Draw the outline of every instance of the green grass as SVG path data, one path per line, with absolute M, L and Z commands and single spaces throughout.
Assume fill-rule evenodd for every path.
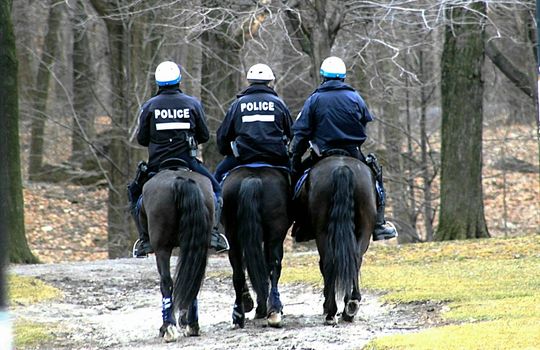
M 523 350 L 528 349 L 532 350 L 540 348 L 540 335 L 538 319 L 522 319 L 520 320 L 503 320 L 475 323 L 464 325 L 454 325 L 430 329 L 419 333 L 390 336 L 379 339 L 367 345 L 364 349 L 389 350 L 405 349 L 428 350 L 464 349 L 469 350 L 502 349 Z
M 8 276 L 9 292 L 9 298 L 11 305 L 25 305 L 37 303 L 61 297 L 62 295 L 61 291 L 35 278 L 12 275 Z M 17 348 L 33 347 L 47 342 L 52 340 L 52 333 L 57 326 L 53 324 L 31 322 L 23 319 L 17 319 L 14 324 L 14 341 Z
M 14 325 L 15 333 L 14 340 L 16 348 L 25 348 L 43 344 L 53 340 L 53 332 L 57 325 L 32 322 L 25 320 L 17 320 Z
M 8 278 L 8 291 L 11 304 L 16 305 L 23 305 L 35 303 L 61 297 L 62 295 L 61 291 L 35 278 L 10 275 Z
M 490 239 L 407 245 L 402 246 L 374 245 L 366 252 L 361 275 L 361 288 L 384 292 L 383 299 L 392 303 L 402 303 L 429 301 L 448 302 L 442 317 L 454 325 L 430 329 L 419 333 L 390 336 L 372 341 L 366 348 L 375 349 L 540 349 L 540 235 L 506 239 Z M 307 255 L 297 259 L 285 259 L 281 283 L 292 283 L 299 282 L 322 285 L 322 279 L 318 267 L 318 256 Z

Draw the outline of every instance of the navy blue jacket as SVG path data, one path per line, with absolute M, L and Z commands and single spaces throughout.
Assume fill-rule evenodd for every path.
M 373 119 L 363 99 L 352 87 L 340 80 L 327 80 L 318 87 L 306 101 L 301 112 L 293 126 L 294 138 L 292 146 L 293 156 L 300 157 L 309 146 L 308 141 L 314 142 L 319 148 L 321 152 L 336 148 L 347 149 L 353 147 L 360 147 L 366 139 L 366 124 Z
M 260 161 L 264 161 L 272 163 L 287 163 L 288 159 L 287 146 L 288 141 L 292 136 L 292 120 L 288 108 L 273 89 L 264 84 L 253 84 L 238 95 L 236 100 L 232 104 L 217 132 L 217 143 L 220 153 L 224 155 L 233 155 L 230 145 L 230 141 L 236 141 L 240 162 L 245 163 Z
M 184 158 L 189 156 L 190 149 L 188 141 L 188 136 L 193 136 L 199 145 L 209 140 L 209 132 L 204 113 L 201 103 L 193 97 L 185 94 L 178 88 L 167 88 L 158 90 L 157 95 L 148 100 L 141 109 L 137 139 L 140 145 L 148 147 L 149 158 L 148 166 L 151 171 L 157 171 L 161 162 L 171 157 Z

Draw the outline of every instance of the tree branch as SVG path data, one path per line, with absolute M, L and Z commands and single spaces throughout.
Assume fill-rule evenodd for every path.
M 495 44 L 494 41 L 490 40 L 486 44 L 485 48 L 486 54 L 498 69 L 523 92 L 529 97 L 534 98 L 534 90 L 531 86 L 529 76 L 513 64 L 498 48 Z

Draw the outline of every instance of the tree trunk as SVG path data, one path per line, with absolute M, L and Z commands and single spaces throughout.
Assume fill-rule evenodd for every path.
M 211 135 L 210 139 L 203 147 L 203 158 L 206 165 L 211 171 L 215 170 L 215 167 L 222 157 L 218 152 L 216 143 L 215 134 L 225 115 L 229 105 L 239 91 L 241 84 L 241 77 L 239 72 L 233 68 L 237 67 L 241 67 L 240 58 L 238 50 L 234 43 L 230 41 L 225 37 L 225 33 L 218 33 L 206 31 L 202 34 L 203 47 L 208 48 L 203 51 L 203 60 L 201 76 L 201 99 L 207 119 Z
M 92 90 L 92 86 L 94 79 L 93 71 L 91 66 L 92 56 L 87 30 L 84 25 L 88 18 L 85 10 L 84 3 L 80 1 L 75 2 L 71 20 L 73 31 L 73 105 L 75 112 L 73 119 L 71 162 L 83 163 L 91 154 L 89 147 L 89 142 L 95 137 L 94 118 L 94 99 Z
M 39 180 L 41 170 L 43 163 L 45 122 L 47 117 L 47 103 L 52 65 L 58 51 L 58 34 L 62 13 L 65 5 L 61 4 L 51 4 L 50 7 L 48 21 L 48 30 L 45 38 L 45 42 L 38 69 L 38 75 L 33 100 L 33 117 L 31 127 L 31 139 L 29 159 L 29 167 L 28 171 L 30 180 Z
M 399 105 L 393 95 L 392 89 L 388 89 L 388 93 L 383 110 L 385 111 L 385 126 L 385 138 L 392 141 L 386 143 L 387 147 L 386 156 L 384 160 L 385 165 L 383 174 L 387 191 L 387 197 L 392 199 L 392 220 L 399 231 L 398 243 L 407 243 L 418 242 L 419 238 L 410 214 L 409 200 L 407 182 L 405 176 L 405 161 L 402 155 L 402 148 L 405 141 L 399 118 Z M 385 216 L 390 217 L 388 209 Z M 389 179 L 394 179 L 390 183 Z
M 420 88 L 420 138 L 422 187 L 424 204 L 423 202 L 423 213 L 425 232 L 425 238 L 428 242 L 433 241 L 433 219 L 434 215 L 433 206 L 432 193 L 431 195 L 433 177 L 430 175 L 428 159 L 428 147 L 427 122 L 427 108 L 429 92 L 425 83 Z M 425 74 L 427 63 L 424 57 L 424 53 L 422 49 L 420 49 L 419 56 L 419 78 L 421 82 L 425 82 L 427 74 Z
M 485 4 L 480 1 L 471 5 L 471 10 L 459 7 L 451 7 L 446 11 L 453 24 L 446 27 L 446 37 L 442 57 L 442 83 L 441 87 L 442 97 L 441 192 L 441 204 L 439 224 L 435 239 L 440 240 L 447 240 L 489 237 L 484 214 L 482 182 L 482 152 L 483 90 L 482 69 L 484 58 L 484 37 L 483 20 L 475 17 L 473 10 L 485 15 Z
M 1 200 L 0 207 L 0 237 L 2 241 L 0 246 L 4 252 L 0 253 L 0 263 L 3 267 L 8 255 L 7 243 L 9 239 L 9 260 L 16 263 L 34 263 L 38 261 L 31 252 L 27 243 L 24 226 L 24 212 L 20 158 L 18 117 L 17 63 L 15 41 L 11 17 L 11 1 L 0 1 L 0 77 L 0 107 L 0 122 L 2 126 L 0 130 L 0 172 L 0 196 Z M 5 305 L 0 302 L 0 308 Z M 5 285 L 1 282 L 0 287 Z

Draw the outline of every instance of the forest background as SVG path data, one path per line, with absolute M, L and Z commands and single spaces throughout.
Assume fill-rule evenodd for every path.
M 246 84 L 245 73 L 253 63 L 267 63 L 276 75 L 275 88 L 295 116 L 308 96 L 320 82 L 318 70 L 323 59 L 331 54 L 343 58 L 348 68 L 347 81 L 359 91 L 378 120 L 369 126 L 369 138 L 363 148 L 364 153 L 375 152 L 384 167 L 388 198 L 387 218 L 395 223 L 400 233 L 399 243 L 492 236 L 513 236 L 539 232 L 540 200 L 537 110 L 535 5 L 533 1 L 322 1 L 250 1 L 173 0 L 159 1 L 111 0 L 52 1 L 14 0 L 12 14 L 17 46 L 20 122 L 21 166 L 24 187 L 26 236 L 31 249 L 43 261 L 126 257 L 136 236 L 127 208 L 126 185 L 134 175 L 137 162 L 146 158 L 146 151 L 134 142 L 139 106 L 156 92 L 153 73 L 159 61 L 172 60 L 182 64 L 182 90 L 202 100 L 213 136 L 230 103 Z M 214 139 L 200 148 L 203 160 L 212 171 L 220 159 Z M 453 222 L 463 223 L 458 230 L 439 224 L 444 211 L 449 211 Z M 12 261 L 32 261 L 24 250 L 12 249 Z M 459 88 L 448 90 L 449 81 Z M 460 193 L 459 199 L 447 194 Z M 463 169 L 467 175 L 452 170 Z

